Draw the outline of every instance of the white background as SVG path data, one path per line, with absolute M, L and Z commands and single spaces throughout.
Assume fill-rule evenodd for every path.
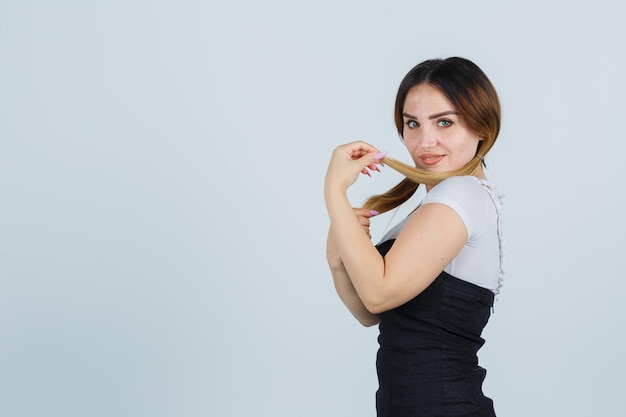
M 199 1 L 0 1 L 0 416 L 154 416 L 374 416 L 376 328 L 361 328 L 335 295 L 324 258 L 327 220 L 321 191 L 329 154 L 336 145 L 362 138 L 399 159 L 409 161 L 393 128 L 393 102 L 399 81 L 410 68 L 424 59 L 457 55 L 472 59 L 489 75 L 501 96 L 504 128 L 488 159 L 488 175 L 504 194 L 507 243 L 506 282 L 486 332 L 480 359 L 489 372 L 484 387 L 500 416 L 624 416 L 626 411 L 622 396 L 626 384 L 623 258 L 626 136 L 624 126 L 625 7 L 621 1 L 421 1 L 213 2 Z M 349 192 L 355 206 L 401 179 L 388 168 L 374 179 L 362 178 Z M 381 216 L 372 227 L 375 240 L 400 213 Z

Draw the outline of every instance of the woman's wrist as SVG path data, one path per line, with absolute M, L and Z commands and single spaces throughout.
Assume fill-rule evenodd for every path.
M 347 187 L 343 187 L 337 184 L 330 184 L 326 183 L 324 189 L 324 196 L 326 201 L 332 201 L 343 196 L 345 197 L 347 193 Z

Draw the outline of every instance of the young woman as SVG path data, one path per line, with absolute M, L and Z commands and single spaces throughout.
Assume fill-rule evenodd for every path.
M 485 156 L 494 144 L 500 129 L 500 107 L 496 91 L 482 70 L 469 60 L 455 57 L 442 60 L 428 60 L 416 66 L 405 76 L 398 90 L 395 106 L 395 125 L 414 163 L 414 168 L 386 157 L 386 153 L 365 142 L 354 142 L 337 147 L 332 155 L 325 181 L 325 201 L 331 221 L 327 247 L 327 257 L 338 295 L 356 318 L 367 327 L 378 323 L 380 332 L 377 365 L 379 384 L 376 399 L 378 417 L 429 416 L 495 416 L 492 401 L 481 393 L 486 370 L 478 366 L 477 352 L 484 342 L 481 335 L 502 280 L 502 241 L 499 196 L 483 170 Z M 362 208 L 352 208 L 345 192 L 362 172 L 368 175 L 384 163 L 407 176 L 400 184 L 383 194 L 371 197 Z M 370 242 L 369 226 L 371 217 L 400 205 L 413 195 L 420 183 L 425 185 L 426 197 L 407 218 L 388 232 L 376 247 Z

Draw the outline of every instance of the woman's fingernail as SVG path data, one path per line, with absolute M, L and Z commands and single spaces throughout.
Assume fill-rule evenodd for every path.
M 370 213 L 372 216 L 376 216 L 380 214 L 379 212 L 375 210 L 371 210 Z
M 374 156 L 375 160 L 379 160 L 383 158 L 387 155 L 387 152 L 380 152 L 378 153 Z

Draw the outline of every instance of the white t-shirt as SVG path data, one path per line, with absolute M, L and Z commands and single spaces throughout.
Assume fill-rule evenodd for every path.
M 447 179 L 434 186 L 426 195 L 420 204 L 438 203 L 443 204 L 453 209 L 459 216 L 466 226 L 468 238 L 459 254 L 444 268 L 445 272 L 455 277 L 490 290 L 497 294 L 501 288 L 504 273 L 502 267 L 504 241 L 502 236 L 501 225 L 501 200 L 492 183 L 472 176 L 455 176 Z M 410 215 L 384 235 L 381 242 L 397 238 L 406 223 Z

